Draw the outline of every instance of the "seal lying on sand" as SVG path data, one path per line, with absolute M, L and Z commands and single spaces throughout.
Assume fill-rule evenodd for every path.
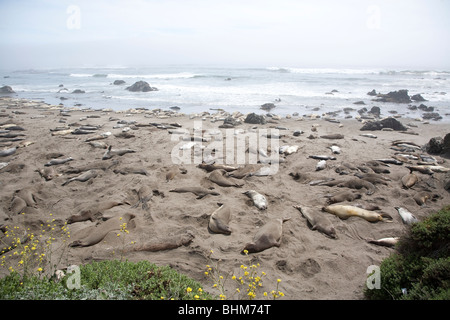
M 212 171 L 207 179 L 215 183 L 220 186 L 225 187 L 242 187 L 244 183 L 238 180 L 237 182 L 234 178 L 229 178 L 223 175 L 227 172 L 226 171 L 222 169 L 219 169 Z
M 145 185 L 140 188 L 137 193 L 138 195 L 138 199 L 139 199 L 136 204 L 133 205 L 132 208 L 135 208 L 142 204 L 142 208 L 143 210 L 147 210 L 148 208 L 148 204 L 147 202 L 152 198 L 153 194 L 153 192 L 151 188 Z
M 243 193 L 252 199 L 253 203 L 258 209 L 263 210 L 267 209 L 268 202 L 265 196 L 259 193 L 254 190 L 250 190 Z
M 112 149 L 112 146 L 110 145 L 105 153 L 102 158 L 102 160 L 106 160 L 111 158 L 116 155 L 121 156 L 128 153 L 135 153 L 136 151 L 129 149 Z
M 126 213 L 126 214 L 112 218 L 95 226 L 88 227 L 86 231 L 86 235 L 80 239 L 76 240 L 69 245 L 71 247 L 84 247 L 94 245 L 102 241 L 105 236 L 111 231 L 120 230 L 123 223 L 127 223 L 135 217 L 135 215 L 130 213 Z
M 76 177 L 69 179 L 61 185 L 64 186 L 71 182 L 76 181 L 84 182 L 90 180 L 88 179 L 95 178 L 97 175 L 97 171 L 93 170 L 90 170 Z
M 413 214 L 406 209 L 401 207 L 395 207 L 401 217 L 403 222 L 408 225 L 410 225 L 419 221 Z
M 193 194 L 197 195 L 197 199 L 201 199 L 207 195 L 213 195 L 217 196 L 220 195 L 219 193 L 214 191 L 210 190 L 200 187 L 181 187 L 183 188 L 178 188 L 170 190 L 169 192 L 186 193 L 195 193 Z
M 211 214 L 209 221 L 208 227 L 210 231 L 214 233 L 231 234 L 231 230 L 229 226 L 228 225 L 231 218 L 231 212 L 229 207 L 223 204 Z
M 307 220 L 310 225 L 312 230 L 316 230 L 330 237 L 335 239 L 337 238 L 336 231 L 333 225 L 325 215 L 319 212 L 317 212 L 309 208 L 298 206 L 294 206 L 294 208 L 298 209 Z
M 376 212 L 363 209 L 358 207 L 346 205 L 339 205 L 335 204 L 333 205 L 327 206 L 321 209 L 327 212 L 335 215 L 342 219 L 346 219 L 352 216 L 360 217 L 370 222 L 379 222 L 377 221 L 392 222 L 392 216 L 382 213 L 382 214 Z
M 241 252 L 242 254 L 246 249 L 250 253 L 260 252 L 271 247 L 275 246 L 279 247 L 281 245 L 282 235 L 282 224 L 291 218 L 280 218 L 271 220 L 259 229 L 255 235 L 252 242 L 246 244 L 244 248 Z

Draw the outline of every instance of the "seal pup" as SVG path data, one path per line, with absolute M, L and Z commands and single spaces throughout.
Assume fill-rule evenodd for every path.
M 102 158 L 102 160 L 106 160 L 111 158 L 116 155 L 121 156 L 128 153 L 133 153 L 137 152 L 135 150 L 127 149 L 112 149 L 112 146 L 110 145 L 107 150 L 104 154 Z
M 72 247 L 82 247 L 91 246 L 96 244 L 103 240 L 103 239 L 110 231 L 120 230 L 123 223 L 127 223 L 135 217 L 135 215 L 130 213 L 125 214 L 120 216 L 113 217 L 95 226 L 87 227 L 84 233 L 85 236 L 83 236 L 79 239 L 72 242 L 69 246 Z
M 365 189 L 367 190 L 366 194 L 368 195 L 372 195 L 375 191 L 376 189 L 375 185 L 368 181 L 357 178 L 358 179 L 353 179 L 343 182 L 337 184 L 336 186 L 339 187 L 345 187 L 358 190 L 361 189 Z
M 266 197 L 263 195 L 254 190 L 250 190 L 243 193 L 243 194 L 247 195 L 251 200 L 252 198 L 253 203 L 258 209 L 263 210 L 267 209 L 268 203 Z
M 327 166 L 326 160 L 321 160 L 316 164 L 315 171 L 317 171 L 324 170 Z
M 209 180 L 215 183 L 220 186 L 225 187 L 238 187 L 238 188 L 242 187 L 244 183 L 236 180 L 232 178 L 228 178 L 223 175 L 227 172 L 226 171 L 222 169 L 218 169 L 213 171 L 212 171 L 208 177 L 208 181 Z
M 216 233 L 220 233 L 228 235 L 232 232 L 228 224 L 230 224 L 229 223 L 231 219 L 231 211 L 229 207 L 223 204 L 221 204 L 219 208 L 214 211 L 211 215 L 209 221 L 208 228 L 211 232 Z
M 94 220 L 99 218 L 103 213 L 103 212 L 116 206 L 122 205 L 126 202 L 110 200 L 106 200 L 108 201 L 103 201 L 98 203 L 94 205 L 89 205 L 89 207 L 81 210 L 79 214 L 75 214 L 70 216 L 67 220 L 67 224 L 78 222 L 90 220 L 94 223 Z
M 137 203 L 136 203 L 131 207 L 134 208 L 135 208 L 142 204 L 142 208 L 143 210 L 147 210 L 148 208 L 148 201 L 152 199 L 153 193 L 152 189 L 146 185 L 144 185 L 137 191 L 138 199 Z
M 376 222 L 381 221 L 388 222 L 392 222 L 393 219 L 390 215 L 382 213 L 382 214 L 376 212 L 363 209 L 355 206 L 334 204 L 322 208 L 322 210 L 335 215 L 344 220 L 350 218 L 348 217 L 355 216 L 360 217 L 370 222 Z
M 383 238 L 376 240 L 369 240 L 366 242 L 373 244 L 379 245 L 382 246 L 391 247 L 395 246 L 398 242 L 400 238 L 398 237 L 386 237 L 388 238 Z
M 395 207 L 401 217 L 403 222 L 408 225 L 410 225 L 419 221 L 413 214 L 406 209 L 401 207 Z
M 279 218 L 277 219 L 273 219 L 268 222 L 259 229 L 256 233 L 254 237 L 252 242 L 246 244 L 244 248 L 240 253 L 244 254 L 246 249 L 250 254 L 251 253 L 259 252 L 265 250 L 274 246 L 278 247 L 281 245 L 282 235 L 282 224 L 291 218 Z
M 214 191 L 210 190 L 200 187 L 180 187 L 182 188 L 178 188 L 170 190 L 169 192 L 184 193 L 194 193 L 197 197 L 197 199 L 201 199 L 207 195 L 212 195 L 216 196 L 220 195 L 219 193 Z
M 333 239 L 337 239 L 336 231 L 333 225 L 330 221 L 324 214 L 320 214 L 314 210 L 296 205 L 294 205 L 294 208 L 298 209 L 301 213 L 307 220 L 312 230 L 316 230 L 320 232 Z
M 16 196 L 14 196 L 10 206 L 10 210 L 14 216 L 15 215 L 22 213 L 24 213 L 23 212 L 27 206 L 27 204 L 25 200 L 20 197 Z
M 215 170 L 222 169 L 228 172 L 230 172 L 234 171 L 238 169 L 238 167 L 230 166 L 222 164 L 213 164 L 201 163 L 203 164 L 199 164 L 198 167 L 207 171 L 207 172 L 211 172 Z
M 90 180 L 88 179 L 95 178 L 97 175 L 97 171 L 95 170 L 90 170 L 76 177 L 69 179 L 62 184 L 62 186 L 64 186 L 71 182 L 76 181 L 84 182 Z

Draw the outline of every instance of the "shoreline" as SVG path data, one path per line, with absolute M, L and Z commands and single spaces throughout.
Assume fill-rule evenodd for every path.
M 448 132 L 448 124 L 442 121 L 425 123 L 402 117 L 396 119 L 405 125 L 414 124 L 404 133 L 397 131 L 359 131 L 364 124 L 356 119 L 326 119 L 322 117 L 273 117 L 265 124 L 242 123 L 230 128 L 237 135 L 254 130 L 277 129 L 282 136 L 278 145 L 299 145 L 298 151 L 284 156 L 274 176 L 252 176 L 239 180 L 243 187 L 223 187 L 209 180 L 210 173 L 198 167 L 196 163 L 174 165 L 171 155 L 179 143 L 169 131 L 180 129 L 193 133 L 200 122 L 201 130 L 218 131 L 227 139 L 226 128 L 218 128 L 230 114 L 205 112 L 195 115 L 181 114 L 171 111 L 132 109 L 126 111 L 98 110 L 52 106 L 42 102 L 1 97 L 0 102 L 0 121 L 2 130 L 13 124 L 24 128 L 16 138 L 24 140 L 1 141 L 2 149 L 18 147 L 12 155 L 0 158 L 0 162 L 9 164 L 0 169 L 0 225 L 12 223 L 36 230 L 51 212 L 58 226 L 64 225 L 68 218 L 88 210 L 95 211 L 94 219 L 68 224 L 73 239 L 89 233 L 96 223 L 103 223 L 105 219 L 132 212 L 136 217 L 130 221 L 128 240 L 139 244 L 166 243 L 189 234 L 193 238 L 176 248 L 157 251 L 128 251 L 123 256 L 130 261 L 146 260 L 159 265 L 167 265 L 203 283 L 206 291 L 215 292 L 204 273 L 209 260 L 220 260 L 224 273 L 238 270 L 245 258 L 240 252 L 258 230 L 270 220 L 287 216 L 292 218 L 283 224 L 283 234 L 280 246 L 249 255 L 253 262 L 258 262 L 267 274 L 265 282 L 267 289 L 279 280 L 286 299 L 362 299 L 368 266 L 380 264 L 395 249 L 369 244 L 367 240 L 402 235 L 407 229 L 394 207 L 405 207 L 420 220 L 450 203 L 449 193 L 443 187 L 446 173 L 425 174 L 416 172 L 420 182 L 410 189 L 402 188 L 401 178 L 409 172 L 405 164 L 386 167 L 390 172 L 379 175 L 390 180 L 376 186 L 375 192 L 369 195 L 363 190 L 355 190 L 362 198 L 352 201 L 380 206 L 380 211 L 393 217 L 393 223 L 373 223 L 354 217 L 342 220 L 332 214 L 320 212 L 320 208 L 327 204 L 327 196 L 348 188 L 311 185 L 311 181 L 325 178 L 348 179 L 361 171 L 355 170 L 343 176 L 335 171 L 346 163 L 362 166 L 373 160 L 392 157 L 396 151 L 390 149 L 394 140 L 404 140 L 423 146 L 433 137 L 444 137 Z M 121 243 L 112 230 L 99 243 L 84 247 L 70 247 L 59 268 L 91 261 L 117 258 Z M 332 239 L 308 227 L 306 220 L 294 205 L 304 206 L 326 216 L 335 227 L 338 238 Z M 209 216 L 218 208 L 217 202 L 228 204 L 231 212 L 230 235 L 212 233 L 208 229 Z M 187 186 L 213 187 L 219 196 L 208 195 L 200 199 L 190 193 L 176 193 L 169 190 Z M 268 203 L 266 211 L 257 209 L 243 193 L 248 190 L 256 190 L 266 196 Z M 13 199 L 20 196 L 20 192 L 32 195 L 34 202 L 22 208 L 26 215 L 11 212 Z M 148 210 L 132 207 L 139 199 L 138 192 L 144 185 L 153 190 Z M 97 175 L 87 181 L 72 181 L 63 186 L 70 178 L 80 175 L 74 171 L 95 165 Z M 316 172 L 317 160 L 308 157 L 315 154 L 335 156 L 336 160 L 327 161 L 328 168 Z M 418 205 L 414 198 L 426 189 L 437 196 L 422 206 Z M 135 151 L 103 160 L 107 146 L 113 149 L 127 149 Z M 106 132 L 112 133 L 98 141 L 106 144 L 96 147 L 85 140 Z M 54 168 L 53 178 L 46 180 L 36 170 Z M 52 158 L 63 159 L 74 158 L 66 163 L 45 167 Z M 433 155 L 441 166 L 450 167 L 448 158 Z M 330 145 L 340 146 L 341 154 L 332 155 Z M 340 134 L 343 139 L 329 140 L 321 136 Z M 234 119 L 245 119 L 246 115 L 235 115 Z M 93 131 L 75 134 L 76 129 Z M 360 135 L 365 133 L 375 134 L 376 138 Z M 8 273 L 7 269 L 1 269 L 0 276 Z M 427 154 L 416 149 L 415 154 Z M 234 290 L 231 282 L 226 288 Z M 295 130 L 304 132 L 294 136 Z M 73 131 L 62 134 L 65 129 Z M 59 238 L 56 244 L 63 244 Z

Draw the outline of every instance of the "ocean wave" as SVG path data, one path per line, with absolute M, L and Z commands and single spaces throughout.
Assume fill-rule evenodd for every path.
M 81 77 L 79 78 L 86 77 L 106 78 L 121 79 L 159 79 L 163 80 L 180 79 L 184 79 L 200 77 L 203 75 L 199 74 L 185 72 L 179 73 L 157 74 L 119 74 L 115 73 L 109 74 L 103 74 L 81 73 L 71 73 L 70 76 L 73 77 Z
M 446 71 L 426 70 L 419 71 L 411 70 L 404 70 L 400 71 L 394 70 L 390 70 L 388 71 L 384 71 L 380 72 L 380 74 L 387 75 L 406 75 L 427 76 L 432 76 L 436 77 L 443 76 L 450 76 L 450 71 Z
M 311 74 L 379 74 L 381 70 L 373 69 L 347 69 L 325 68 L 301 68 L 279 67 L 269 67 L 265 70 L 283 73 Z

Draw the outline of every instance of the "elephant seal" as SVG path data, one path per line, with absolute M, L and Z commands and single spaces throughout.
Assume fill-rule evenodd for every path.
M 0 150 L 0 157 L 4 157 L 9 156 L 15 153 L 17 149 L 16 147 L 11 147 L 13 148 L 3 149 L 5 150 Z
M 103 201 L 99 203 L 94 205 L 90 205 L 90 206 L 81 210 L 79 214 L 75 214 L 71 216 L 67 219 L 67 223 L 70 224 L 76 222 L 91 220 L 93 223 L 95 219 L 102 215 L 103 212 L 116 206 L 124 204 L 124 202 L 120 201 L 109 200 L 107 201 Z
M 370 222 L 379 222 L 377 221 L 392 222 L 392 216 L 382 213 L 382 214 L 372 211 L 366 210 L 355 206 L 334 204 L 329 206 L 323 207 L 322 210 L 335 215 L 342 219 L 346 219 L 352 216 L 360 217 Z
M 148 209 L 148 205 L 147 202 L 152 198 L 153 194 L 153 192 L 151 188 L 145 185 L 146 186 L 142 186 L 137 192 L 138 196 L 138 200 L 137 203 L 132 206 L 132 208 L 135 208 L 142 204 L 142 208 L 143 210 L 147 210 Z
M 102 160 L 106 160 L 111 158 L 116 155 L 121 156 L 128 153 L 133 153 L 137 152 L 135 150 L 127 149 L 112 149 L 112 146 L 110 145 L 107 150 L 104 154 L 102 158 Z
M 47 181 L 49 181 L 56 177 L 61 176 L 61 174 L 59 174 L 55 171 L 54 167 L 46 167 L 46 168 L 34 170 L 36 171 L 40 174 L 42 178 L 43 178 Z
M 365 189 L 367 190 L 366 194 L 369 195 L 373 194 L 375 192 L 376 188 L 371 182 L 364 180 L 357 178 L 359 179 L 353 179 L 337 184 L 337 187 L 345 187 L 358 190 L 361 189 Z
M 111 231 L 120 230 L 123 223 L 127 223 L 135 217 L 135 214 L 127 213 L 121 217 L 117 216 L 109 219 L 108 220 L 97 225 L 86 228 L 86 235 L 80 239 L 76 240 L 68 245 L 71 247 L 85 247 L 94 245 L 102 241 L 105 236 Z
M 207 171 L 207 172 L 211 172 L 215 170 L 222 169 L 228 172 L 230 172 L 234 171 L 238 169 L 238 167 L 235 167 L 222 164 L 213 164 L 201 163 L 203 164 L 199 164 L 198 167 Z
M 298 209 L 301 213 L 307 220 L 310 225 L 312 230 L 316 230 L 336 240 L 337 236 L 336 231 L 333 225 L 329 220 L 324 214 L 320 214 L 314 210 L 307 208 L 295 205 L 294 208 Z
M 401 207 L 395 207 L 401 217 L 403 222 L 408 225 L 410 225 L 419 221 L 413 214 L 406 209 Z
M 391 247 L 395 246 L 398 242 L 400 238 L 398 237 L 389 237 L 387 238 L 383 238 L 376 240 L 369 240 L 366 242 L 373 244 L 379 245 L 382 246 Z
M 263 210 L 267 209 L 268 204 L 267 200 L 265 196 L 259 193 L 254 190 L 250 190 L 243 193 L 252 199 L 253 203 L 258 209 Z
M 14 196 L 10 206 L 10 211 L 11 211 L 14 216 L 23 212 L 27 206 L 27 204 L 25 200 L 20 197 L 16 196 Z
M 350 202 L 354 200 L 362 198 L 360 193 L 358 193 L 350 191 L 343 191 L 335 194 L 328 199 L 328 203 L 331 204 L 347 201 Z
M 208 177 L 208 181 L 209 180 L 215 183 L 220 186 L 225 187 L 242 187 L 244 183 L 239 181 L 234 180 L 234 178 L 228 178 L 223 175 L 227 172 L 226 171 L 222 169 L 219 169 L 212 171 Z
M 402 177 L 401 180 L 402 184 L 404 188 L 408 189 L 415 185 L 418 181 L 418 176 L 411 172 Z
M 291 218 L 277 218 L 269 221 L 257 231 L 254 237 L 252 242 L 246 244 L 244 248 L 240 253 L 245 253 L 245 249 L 250 253 L 259 252 L 272 247 L 275 246 L 279 247 L 281 245 L 282 235 L 282 224 Z
M 71 157 L 67 157 L 69 158 L 61 159 L 52 159 L 44 165 L 47 166 L 51 166 L 56 165 L 63 164 L 67 162 L 71 161 L 74 159 Z
M 207 195 L 212 195 L 216 196 L 220 195 L 219 193 L 214 191 L 210 190 L 200 187 L 180 187 L 182 188 L 178 188 L 170 190 L 169 192 L 184 193 L 194 193 L 197 197 L 197 199 L 201 199 Z
M 90 180 L 88 179 L 95 178 L 97 175 L 97 171 L 93 170 L 90 170 L 76 177 L 69 179 L 62 184 L 62 186 L 64 186 L 71 182 L 76 181 L 84 182 Z
M 231 211 L 229 207 L 223 204 L 211 214 L 209 221 L 208 227 L 211 232 L 216 233 L 220 233 L 228 235 L 232 232 L 228 224 L 231 218 Z

